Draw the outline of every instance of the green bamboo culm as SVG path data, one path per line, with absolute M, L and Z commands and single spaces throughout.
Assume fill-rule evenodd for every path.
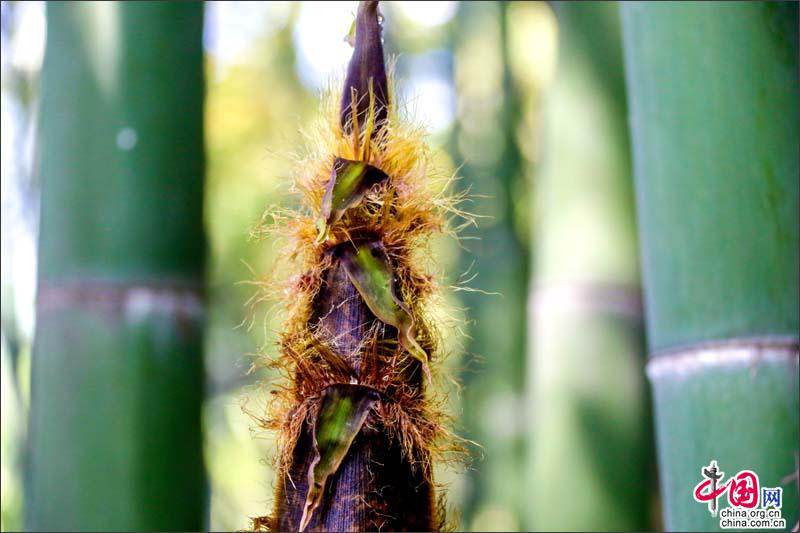
M 42 77 L 41 160 L 42 193 L 37 304 L 37 328 L 33 358 L 25 524 L 27 530 L 202 530 L 207 496 L 201 444 L 203 278 L 205 243 L 203 225 L 203 7 L 201 3 L 52 3 L 47 3 L 47 42 Z
M 474 319 L 470 326 L 463 374 L 462 422 L 467 436 L 482 447 L 468 475 L 469 486 L 461 520 L 462 527 L 477 530 L 491 528 L 514 530 L 519 528 L 521 511 L 525 504 L 521 467 L 524 447 L 523 420 L 515 415 L 521 404 L 524 377 L 525 307 L 528 262 L 527 241 L 520 233 L 515 215 L 523 186 L 522 159 L 515 136 L 522 111 L 518 89 L 508 68 L 508 26 L 513 23 L 509 15 L 510 2 L 460 2 L 453 29 L 454 73 L 459 100 L 473 120 L 457 122 L 452 135 L 452 149 L 464 163 L 459 172 L 473 195 L 481 200 L 475 205 L 477 214 L 485 216 L 464 242 L 468 253 L 462 255 L 460 267 L 466 277 L 479 273 L 470 286 L 495 294 L 462 293 L 461 300 Z
M 798 496 L 798 281 L 798 5 L 794 3 L 625 3 L 622 7 L 626 72 L 633 136 L 633 150 L 650 357 L 648 372 L 653 386 L 660 474 L 667 530 L 720 530 L 720 516 L 711 514 L 708 504 L 694 501 L 693 490 L 703 479 L 700 470 L 714 460 L 726 475 L 720 486 L 745 468 L 757 473 L 761 487 L 782 487 L 785 528 L 795 527 L 800 507 Z M 717 511 L 730 505 L 727 492 L 718 501 Z
M 529 310 L 530 394 L 529 502 L 526 511 L 526 527 L 535 530 L 645 530 L 650 528 L 648 508 L 655 487 L 648 388 L 644 372 L 645 363 L 636 233 L 619 14 L 617 2 L 553 2 L 558 29 L 556 74 L 552 85 L 544 89 L 542 161 L 534 183 L 534 263 Z

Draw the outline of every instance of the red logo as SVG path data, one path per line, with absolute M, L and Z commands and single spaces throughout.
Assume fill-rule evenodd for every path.
M 705 479 L 696 485 L 693 492 L 694 499 L 701 503 L 708 503 L 709 512 L 715 517 L 717 513 L 717 499 L 728 492 L 728 500 L 731 506 L 751 509 L 757 507 L 759 502 L 759 481 L 758 476 L 755 472 L 748 470 L 742 470 L 726 482 L 722 483 L 725 474 L 719 470 L 716 461 L 712 461 L 708 466 L 701 468 L 701 475 Z
M 728 482 L 729 487 L 728 492 L 729 503 L 734 507 L 755 508 L 759 502 L 759 482 L 757 474 L 749 470 L 743 470 Z

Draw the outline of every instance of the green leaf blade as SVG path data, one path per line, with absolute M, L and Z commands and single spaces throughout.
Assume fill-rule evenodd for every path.
M 347 210 L 360 204 L 369 190 L 375 185 L 388 179 L 388 175 L 379 169 L 366 163 L 337 157 L 332 167 L 331 175 L 324 194 L 317 224 L 318 233 L 317 243 L 322 242 L 326 239 L 332 225 L 342 218 Z
M 354 246 L 349 243 L 343 243 L 336 251 L 349 278 L 369 308 L 379 320 L 398 329 L 400 343 L 415 359 L 419 360 L 429 378 L 428 357 L 424 349 L 419 345 L 414 337 L 414 320 L 409 310 L 397 292 L 397 282 L 390 260 L 383 244 L 379 241 L 359 241 Z
M 315 450 L 315 456 L 309 468 L 308 477 L 308 491 L 303 515 L 301 519 L 299 530 L 303 531 L 307 526 L 314 511 L 319 505 L 327 479 L 337 471 L 364 423 L 372 407 L 379 400 L 379 394 L 376 390 L 360 385 L 338 384 L 326 388 L 323 392 L 321 404 L 313 430 Z

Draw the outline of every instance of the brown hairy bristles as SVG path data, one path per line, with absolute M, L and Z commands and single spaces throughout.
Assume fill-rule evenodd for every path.
M 281 263 L 291 262 L 297 273 L 285 282 L 262 281 L 259 302 L 273 297 L 287 304 L 278 356 L 262 355 L 257 364 L 278 369 L 285 380 L 274 386 L 266 412 L 257 418 L 261 428 L 277 431 L 279 438 L 278 476 L 273 515 L 253 519 L 253 528 L 286 531 L 441 530 L 444 522 L 441 500 L 437 502 L 432 463 L 457 459 L 462 448 L 447 428 L 449 422 L 442 409 L 444 399 L 426 390 L 427 375 L 440 380 L 441 342 L 430 312 L 440 289 L 422 264 L 428 255 L 430 237 L 437 233 L 454 234 L 447 223 L 454 218 L 471 218 L 456 208 L 462 197 L 450 194 L 452 178 L 440 178 L 431 167 L 422 129 L 402 119 L 396 111 L 384 62 L 377 1 L 360 2 L 355 23 L 355 47 L 342 92 L 331 90 L 323 101 L 323 122 L 308 133 L 309 156 L 298 164 L 293 189 L 302 201 L 300 210 L 271 209 L 255 235 L 275 234 L 285 241 L 285 253 L 279 255 Z

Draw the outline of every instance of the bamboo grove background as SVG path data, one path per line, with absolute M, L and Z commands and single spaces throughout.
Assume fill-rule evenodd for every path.
M 703 466 L 714 457 L 730 472 L 752 467 L 767 485 L 784 487 L 784 516 L 790 529 L 798 519 L 798 89 L 798 4 L 740 3 L 384 2 L 385 47 L 396 63 L 402 98 L 429 126 L 436 164 L 470 190 L 480 226 L 466 230 L 461 246 L 442 240 L 433 246 L 446 282 L 480 290 L 451 292 L 443 307 L 467 326 L 445 331 L 446 367 L 460 383 L 449 391 L 458 434 L 479 444 L 466 468 L 436 471 L 461 530 L 705 530 L 716 527 L 705 508 L 689 496 Z M 275 301 L 248 307 L 252 285 L 277 258 L 270 242 L 255 242 L 246 235 L 269 205 L 286 203 L 292 153 L 302 151 L 297 132 L 315 117 L 319 91 L 350 57 L 344 40 L 356 3 L 52 4 L 2 2 L 2 529 L 241 529 L 271 508 L 273 435 L 253 431 L 248 413 L 263 409 L 262 374 L 247 372 L 258 348 L 274 344 L 281 315 Z M 732 352 L 734 363 L 677 371 L 670 354 L 687 347 Z M 755 344 L 761 355 L 745 361 L 742 350 Z

